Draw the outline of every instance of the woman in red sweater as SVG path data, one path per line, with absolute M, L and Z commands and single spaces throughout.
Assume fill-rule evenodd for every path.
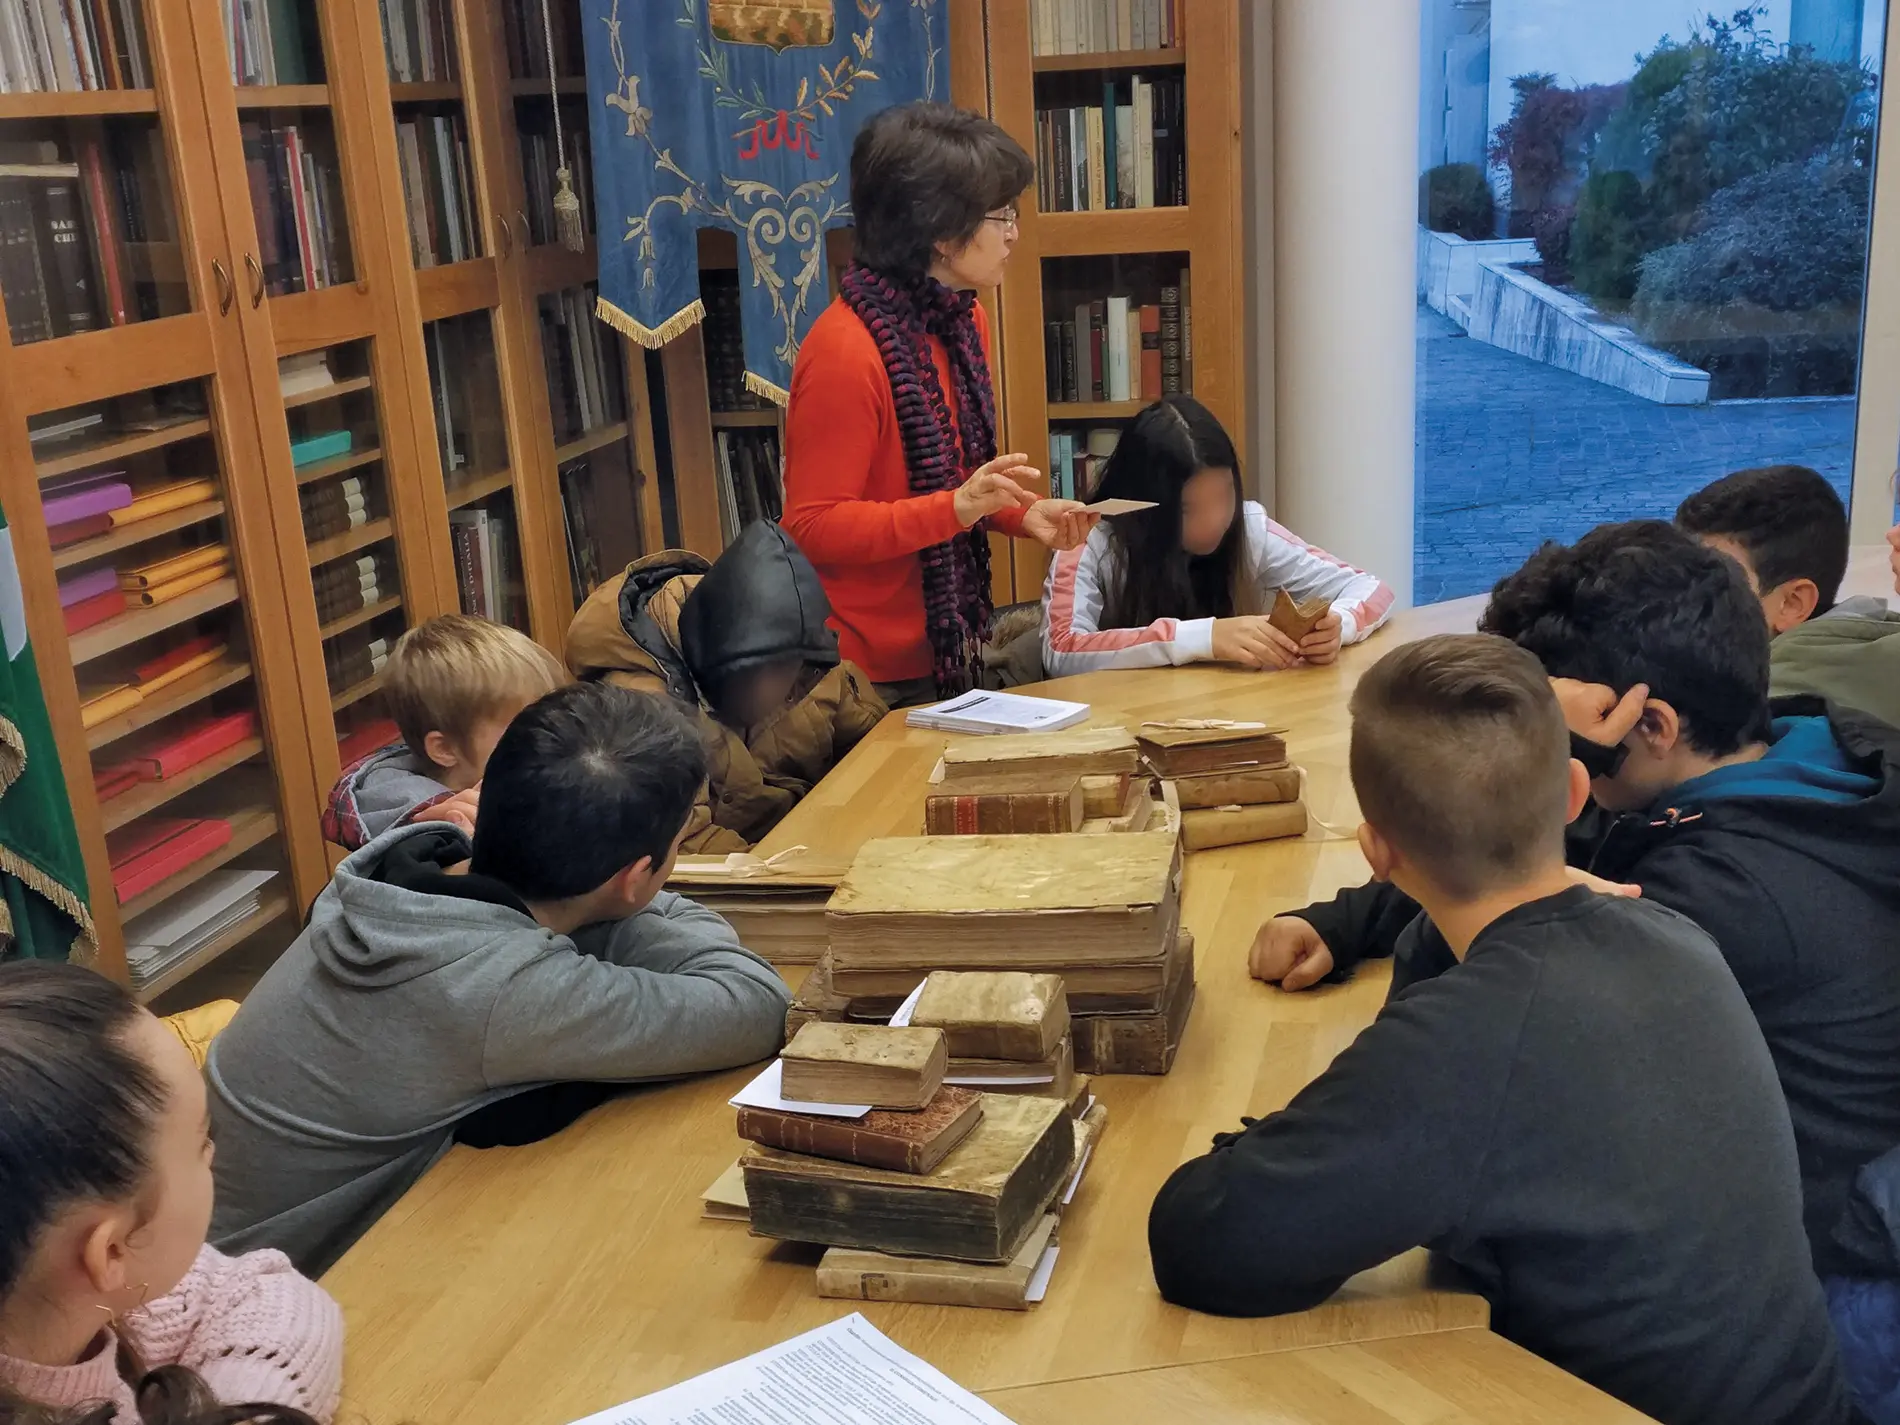
M 988 634 L 990 613 L 988 530 L 1035 539 L 1055 550 L 1074 548 L 1096 520 L 1075 501 L 1040 499 L 1025 486 L 1042 478 L 1022 454 L 998 454 L 987 319 L 973 289 L 999 283 L 1017 235 L 1015 202 L 1033 178 L 1032 160 L 1006 132 L 977 115 L 941 104 L 917 103 L 885 110 L 866 123 L 854 143 L 850 170 L 856 253 L 834 300 L 803 341 L 793 375 L 787 419 L 784 526 L 815 565 L 830 601 L 843 655 L 866 670 L 889 705 L 902 706 L 956 694 L 971 686 L 978 648 Z

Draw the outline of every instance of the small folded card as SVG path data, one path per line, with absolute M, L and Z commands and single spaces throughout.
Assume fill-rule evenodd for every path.
M 1097 501 L 1084 507 L 1087 511 L 1105 516 L 1112 516 L 1139 512 L 1157 507 L 1157 502 L 1133 500 L 1117 498 L 1110 498 Z

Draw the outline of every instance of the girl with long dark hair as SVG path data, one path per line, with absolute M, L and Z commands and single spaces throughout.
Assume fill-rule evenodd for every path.
M 1193 397 L 1173 396 L 1152 404 L 1133 419 L 1109 458 L 1090 498 L 1153 501 L 1156 508 L 1106 519 L 1080 547 L 1057 555 L 1045 582 L 1044 667 L 1050 677 L 1090 671 L 1220 661 L 1263 670 L 1334 661 L 1341 646 L 1365 638 L 1388 617 L 1395 595 L 1382 581 L 1308 544 L 1269 519 L 1262 505 L 1244 498 L 1233 442 L 1216 418 Z M 1324 600 L 1330 608 L 1298 643 L 1270 625 L 1267 616 L 1279 589 L 1300 605 Z
M 273 1250 L 230 1258 L 205 1245 L 213 1197 L 205 1080 L 181 1040 L 116 984 L 74 965 L 22 961 L 0 964 L 0 1422 L 103 1405 L 117 1425 L 163 1425 L 204 1419 L 207 1402 L 245 1403 L 226 1420 L 290 1421 L 333 1416 L 340 1386 L 343 1325 L 336 1303 Z
M 842 277 L 839 296 L 806 335 L 795 365 L 786 424 L 784 526 L 815 566 L 829 601 L 842 656 L 866 671 L 887 705 L 904 706 L 963 691 L 972 684 L 978 649 L 990 633 L 990 532 L 1032 538 L 1056 550 L 1078 546 L 1096 520 L 1076 502 L 1039 498 L 1029 487 L 1042 478 L 1023 453 L 998 453 L 987 318 L 974 291 L 999 284 L 1017 235 L 1016 201 L 1035 176 L 1032 162 L 1021 146 L 988 119 L 944 104 L 916 103 L 885 110 L 866 123 L 853 144 L 850 186 L 855 225 L 855 261 Z

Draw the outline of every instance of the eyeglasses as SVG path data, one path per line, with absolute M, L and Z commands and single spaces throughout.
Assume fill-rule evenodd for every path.
M 999 213 L 986 214 L 983 221 L 999 224 L 1005 231 L 1013 229 L 1019 229 L 1019 213 L 1016 208 L 1010 207 Z

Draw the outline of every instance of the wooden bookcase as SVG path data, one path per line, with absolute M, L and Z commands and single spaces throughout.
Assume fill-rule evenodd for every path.
M 378 668 L 389 643 L 410 624 L 478 598 L 555 650 L 587 585 L 659 541 L 662 510 L 645 360 L 590 317 L 595 255 L 555 246 L 548 184 L 552 104 L 534 0 L 246 0 L 133 0 L 87 8 L 0 0 L 53 16 L 89 13 L 84 72 L 42 71 L 33 89 L 0 93 L 0 262 L 9 322 L 0 325 L 0 481 L 33 642 L 84 849 L 104 969 L 152 998 L 251 936 L 303 911 L 327 880 L 336 852 L 322 841 L 318 815 L 346 744 L 372 737 L 382 718 Z M 155 977 L 131 975 L 125 923 L 205 890 L 219 870 L 273 871 L 253 910 Z M 168 557 L 220 546 L 227 554 L 196 586 L 123 608 L 70 635 L 61 599 Z M 184 484 L 188 503 L 107 529 L 60 522 L 55 549 L 45 508 L 91 474 L 134 495 Z M 119 902 L 111 864 L 176 821 L 229 828 L 218 846 Z M 206 666 L 135 701 L 80 705 L 195 638 L 222 648 Z M 575 5 L 557 5 L 556 78 L 573 162 L 586 139 Z M 236 739 L 168 775 L 128 783 L 119 767 L 139 763 L 214 718 Z M 472 540 L 495 564 L 470 580 Z M 569 525 L 587 527 L 582 559 L 570 552 Z

